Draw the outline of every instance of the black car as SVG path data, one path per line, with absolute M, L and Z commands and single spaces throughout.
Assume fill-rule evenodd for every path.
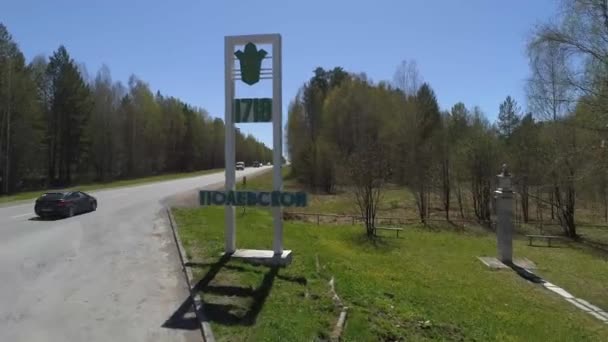
M 36 200 L 35 208 L 35 212 L 40 218 L 55 216 L 70 217 L 80 213 L 97 210 L 97 199 L 81 191 L 72 191 L 70 192 L 60 192 L 46 193 L 44 194 Z

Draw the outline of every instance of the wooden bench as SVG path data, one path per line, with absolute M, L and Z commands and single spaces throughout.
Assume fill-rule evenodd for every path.
M 547 242 L 547 244 L 550 248 L 551 246 L 551 241 L 554 240 L 564 240 L 564 237 L 560 236 L 544 235 L 527 235 L 525 236 L 529 238 L 529 245 L 532 246 L 532 240 L 535 239 L 545 239 Z
M 404 230 L 402 229 L 404 228 L 394 227 L 383 227 L 379 226 L 381 227 L 374 227 L 373 230 L 375 236 L 377 236 L 377 230 L 385 230 L 394 231 L 396 232 L 396 236 L 399 237 L 399 232 Z

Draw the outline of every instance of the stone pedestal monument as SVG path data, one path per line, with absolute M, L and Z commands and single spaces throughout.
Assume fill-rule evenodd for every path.
M 478 257 L 478 259 L 487 266 L 492 269 L 512 268 L 514 266 L 525 269 L 533 269 L 537 266 L 531 261 L 526 258 L 513 258 L 513 238 L 514 234 L 513 211 L 513 203 L 515 195 L 512 188 L 512 178 L 507 168 L 507 164 L 503 164 L 501 173 L 497 176 L 498 180 L 498 186 L 494 193 L 496 208 L 497 257 Z
M 513 194 L 511 181 L 511 177 L 506 164 L 503 164 L 502 171 L 498 176 L 498 187 L 495 191 L 497 222 L 496 228 L 497 238 L 498 259 L 502 262 L 506 264 L 512 263 L 512 259 L 513 224 Z

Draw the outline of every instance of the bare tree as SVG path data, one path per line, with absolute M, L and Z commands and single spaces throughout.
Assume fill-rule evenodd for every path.
M 363 146 L 345 159 L 345 164 L 348 177 L 354 188 L 355 199 L 365 225 L 367 236 L 371 237 L 374 231 L 376 218 L 383 188 L 390 175 L 388 165 L 388 160 L 378 153 L 383 148 L 377 143 L 372 142 Z
M 471 192 L 474 212 L 476 217 L 480 222 L 485 224 L 489 223 L 491 216 L 492 188 L 492 180 L 496 173 L 495 165 L 498 165 L 497 156 L 497 138 L 495 134 L 480 108 L 474 107 L 472 111 L 472 119 L 471 130 L 467 137 L 467 148 L 466 162 L 470 175 Z
M 450 220 L 451 195 L 452 185 L 451 179 L 452 177 L 452 168 L 451 161 L 452 159 L 451 152 L 452 135 L 450 131 L 452 127 L 450 124 L 450 112 L 443 112 L 441 120 L 441 130 L 439 135 L 440 155 L 441 163 L 440 167 L 441 169 L 440 173 L 441 177 L 440 192 L 446 220 Z
M 566 114 L 570 112 L 572 105 L 577 97 L 571 79 L 568 75 L 570 72 L 567 65 L 565 51 L 555 42 L 549 41 L 541 42 L 533 41 L 528 48 L 528 52 L 532 74 L 527 83 L 526 90 L 529 108 L 538 119 L 556 121 L 561 118 Z
M 574 182 L 578 166 L 575 160 L 577 156 L 576 129 L 572 129 L 573 120 L 568 117 L 572 112 L 574 101 L 582 94 L 597 94 L 592 84 L 596 82 L 596 76 L 589 77 L 591 69 L 593 75 L 598 75 L 598 70 L 594 68 L 598 63 L 606 65 L 606 45 L 600 41 L 608 37 L 606 22 L 601 19 L 607 14 L 604 1 L 590 0 L 572 0 L 564 2 L 564 13 L 560 24 L 540 26 L 528 47 L 532 75 L 527 86 L 527 91 L 530 107 L 537 117 L 547 122 L 549 145 L 553 147 L 545 158 L 548 176 L 552 184 L 550 194 L 551 204 L 566 235 L 573 237 L 577 237 L 574 216 L 576 193 Z
M 393 78 L 393 83 L 396 88 L 401 90 L 407 96 L 415 96 L 423 81 L 418 68 L 416 61 L 414 60 L 406 61 L 408 60 L 403 60 L 399 65 L 396 70 Z
M 557 74 L 561 73 L 561 77 L 552 77 L 562 83 L 566 82 L 581 93 L 598 97 L 608 100 L 607 94 L 604 90 L 606 85 L 605 80 L 608 75 L 608 24 L 608 3 L 604 0 L 563 0 L 560 15 L 555 21 L 538 27 L 529 47 L 529 51 L 543 50 L 552 54 L 554 58 L 544 59 L 557 61 Z M 607 102 L 601 100 L 600 104 L 606 109 Z M 545 84 L 552 85 L 549 78 Z M 564 65 L 568 66 L 566 70 L 562 69 Z M 536 48 L 540 45 L 546 47 Z
M 339 175 L 340 184 L 353 189 L 357 206 L 364 221 L 367 236 L 373 236 L 375 225 L 375 221 L 384 186 L 391 176 L 390 153 L 391 140 L 388 134 L 390 115 L 398 111 L 395 106 L 399 105 L 396 94 L 382 85 L 374 86 L 361 79 L 353 79 L 330 93 L 324 109 L 328 115 L 324 121 L 322 140 L 327 145 L 328 151 L 332 151 Z
M 529 208 L 530 186 L 534 184 L 540 184 L 541 180 L 539 176 L 542 172 L 540 166 L 543 165 L 540 151 L 541 151 L 540 145 L 538 137 L 540 129 L 540 124 L 536 123 L 531 113 L 527 113 L 523 118 L 513 133 L 510 143 L 507 147 L 511 155 L 515 181 L 521 200 L 521 211 L 523 222 L 527 223 L 529 220 Z

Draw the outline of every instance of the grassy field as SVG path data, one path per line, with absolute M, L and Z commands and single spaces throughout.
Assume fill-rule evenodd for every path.
M 350 309 L 343 338 L 347 341 L 401 341 L 405 340 L 520 341 L 604 341 L 608 333 L 608 326 L 579 310 L 552 293 L 524 280 L 511 271 L 491 271 L 481 264 L 475 257 L 495 254 L 495 236 L 432 230 L 410 225 L 399 239 L 388 236 L 374 242 L 368 240 L 359 226 L 322 225 L 318 226 L 300 222 L 285 222 L 285 247 L 294 250 L 294 262 L 285 269 L 274 269 L 218 259 L 223 247 L 223 208 L 212 207 L 199 209 L 178 209 L 175 214 L 183 241 L 197 278 L 202 279 L 200 289 L 217 339 L 221 341 L 307 341 L 327 338 L 339 314 L 329 295 L 328 279 L 335 276 L 337 292 Z M 579 278 L 579 285 L 594 272 L 602 273 L 597 279 L 584 281 L 581 297 L 592 302 L 604 295 L 589 292 L 590 282 L 606 284 L 606 264 L 588 253 L 574 248 L 548 249 L 529 247 L 519 239 L 515 244 L 515 254 L 526 256 L 535 261 L 549 280 L 567 288 L 566 282 Z M 243 248 L 271 248 L 271 216 L 267 211 L 250 209 L 238 216 L 237 245 Z
M 384 191 L 379 205 L 378 218 L 388 217 L 399 218 L 409 222 L 418 222 L 418 215 L 414 195 L 404 188 L 393 185 L 389 185 Z M 305 208 L 294 208 L 289 210 L 306 213 L 324 213 L 352 215 L 358 215 L 358 209 L 355 204 L 356 202 L 352 194 L 345 192 L 340 192 L 336 194 L 310 194 L 309 199 L 309 205 Z M 581 223 L 577 224 L 577 232 L 587 241 L 595 246 L 597 250 L 604 250 L 604 254 L 608 257 L 608 226 L 601 226 L 601 219 L 597 226 Z M 538 223 L 534 222 L 527 224 L 516 220 L 516 230 L 520 235 L 545 233 L 555 235 L 559 235 L 563 233 L 560 227 L 555 223 L 549 225 L 545 224 L 542 233 L 538 228 Z M 431 199 L 430 220 L 430 225 L 437 227 L 455 227 L 445 223 L 445 214 L 440 205 L 441 200 L 435 196 Z M 473 215 L 470 210 L 466 210 L 466 218 L 464 222 L 460 220 L 460 215 L 456 207 L 456 203 L 452 203 L 451 218 L 455 222 L 470 231 L 478 231 L 483 232 L 484 230 L 476 224 Z M 246 189 L 272 189 L 272 177 L 271 173 L 267 173 L 249 180 Z M 290 176 L 290 169 L 283 169 L 284 178 L 284 186 L 286 190 L 301 190 L 301 186 Z M 312 222 L 316 222 L 316 218 L 311 216 L 307 218 Z M 339 220 L 332 218 L 325 218 L 325 222 Z M 380 224 L 387 223 L 380 220 Z M 351 220 L 345 219 L 343 223 Z M 244 188 L 241 183 L 240 188 Z
M 309 196 L 309 202 L 307 208 L 297 208 L 298 211 L 307 212 L 325 212 L 343 214 L 351 214 L 355 213 L 353 206 L 352 198 L 345 193 L 334 195 L 313 195 Z M 247 180 L 246 187 L 242 182 L 236 185 L 240 189 L 261 190 L 265 190 L 272 189 L 272 173 L 268 172 Z M 289 167 L 282 168 L 283 180 L 283 187 L 285 191 L 294 191 L 301 190 L 300 186 L 295 181 L 291 176 Z
M 220 171 L 224 169 L 212 169 L 210 170 L 206 170 L 193 172 L 181 173 L 166 174 L 154 176 L 133 179 L 121 180 L 103 183 L 96 183 L 77 185 L 67 188 L 70 189 L 77 189 L 81 191 L 89 191 L 137 185 L 148 183 L 164 181 L 197 176 L 208 174 Z M 31 199 L 39 197 L 42 193 L 47 192 L 44 190 L 23 192 L 7 196 L 0 196 L 0 204 L 15 201 Z
M 414 195 L 408 190 L 400 186 L 388 184 L 383 192 L 379 208 L 379 217 L 398 217 L 411 221 L 419 218 Z M 582 235 L 600 241 L 608 247 L 608 224 L 603 217 L 603 208 L 596 203 L 587 203 L 581 200 L 577 201 L 576 218 Z M 358 209 L 354 206 L 355 200 L 351 193 L 339 190 L 337 194 L 327 194 L 319 193 L 311 195 L 308 207 L 293 209 L 299 212 L 318 213 L 316 212 L 351 215 L 358 213 Z M 430 220 L 445 220 L 445 213 L 442 205 L 442 201 L 437 194 L 431 194 L 429 213 Z M 271 172 L 250 180 L 246 186 L 250 189 L 272 189 L 272 177 Z M 462 186 L 463 209 L 466 221 L 474 221 L 474 214 L 471 196 L 468 187 Z M 289 190 L 301 190 L 301 187 L 290 174 L 290 168 L 283 168 L 284 181 L 284 189 Z M 456 199 L 456 195 L 453 190 L 450 214 L 450 218 L 457 222 L 462 221 Z M 530 221 L 536 222 L 538 214 L 535 200 L 531 199 L 529 205 Z M 542 218 L 548 224 L 551 216 L 549 207 L 544 204 Z M 519 198 L 514 204 L 517 210 L 516 220 L 521 220 L 521 202 Z M 590 227 L 590 223 L 603 227 Z M 530 226 L 538 224 L 534 223 Z
M 402 187 L 389 184 L 383 192 L 379 208 L 379 215 L 385 217 L 399 217 L 415 221 L 418 217 L 415 201 L 413 194 Z M 339 191 L 335 194 L 327 194 L 319 193 L 309 195 L 309 202 L 307 208 L 295 208 L 298 212 L 313 213 L 319 213 L 317 212 L 349 215 L 358 214 L 358 209 L 355 205 L 355 199 L 351 192 Z M 242 183 L 238 184 L 238 188 L 257 189 L 272 189 L 272 173 L 266 173 L 248 180 L 245 187 Z M 301 190 L 301 187 L 290 174 L 290 167 L 283 168 L 284 183 L 284 190 Z M 440 199 L 434 196 L 431 202 L 430 217 L 433 219 L 443 219 L 445 215 L 442 208 L 439 207 Z M 451 214 L 454 219 L 458 218 L 457 208 L 454 203 Z
M 535 247 L 527 247 L 525 234 L 539 234 L 538 229 L 532 224 L 522 226 L 518 229 L 519 235 L 515 236 L 518 242 L 515 246 L 514 255 L 518 257 L 527 257 L 538 265 L 537 273 L 548 280 L 564 288 L 575 295 L 608 310 L 608 229 L 579 225 L 578 230 L 586 241 L 593 244 L 571 241 L 560 244 L 558 248 Z M 392 187 L 386 190 L 380 205 L 380 216 L 416 218 L 416 213 L 413 195 L 401 188 Z M 352 196 L 345 193 L 334 195 L 314 194 L 310 196 L 310 206 L 301 211 L 326 213 L 349 214 L 355 214 L 356 210 Z M 247 188 L 267 189 L 271 187 L 271 174 L 266 174 L 249 180 Z M 495 241 L 495 234 L 473 224 L 466 224 L 466 231 Z M 289 168 L 284 171 L 286 189 L 299 190 L 300 188 L 294 180 L 289 177 Z M 452 225 L 434 222 L 428 229 L 455 230 Z M 545 227 L 545 234 L 560 234 L 562 230 L 557 226 Z M 436 216 L 442 217 L 438 207 Z M 310 221 L 316 223 L 316 218 L 310 217 Z

